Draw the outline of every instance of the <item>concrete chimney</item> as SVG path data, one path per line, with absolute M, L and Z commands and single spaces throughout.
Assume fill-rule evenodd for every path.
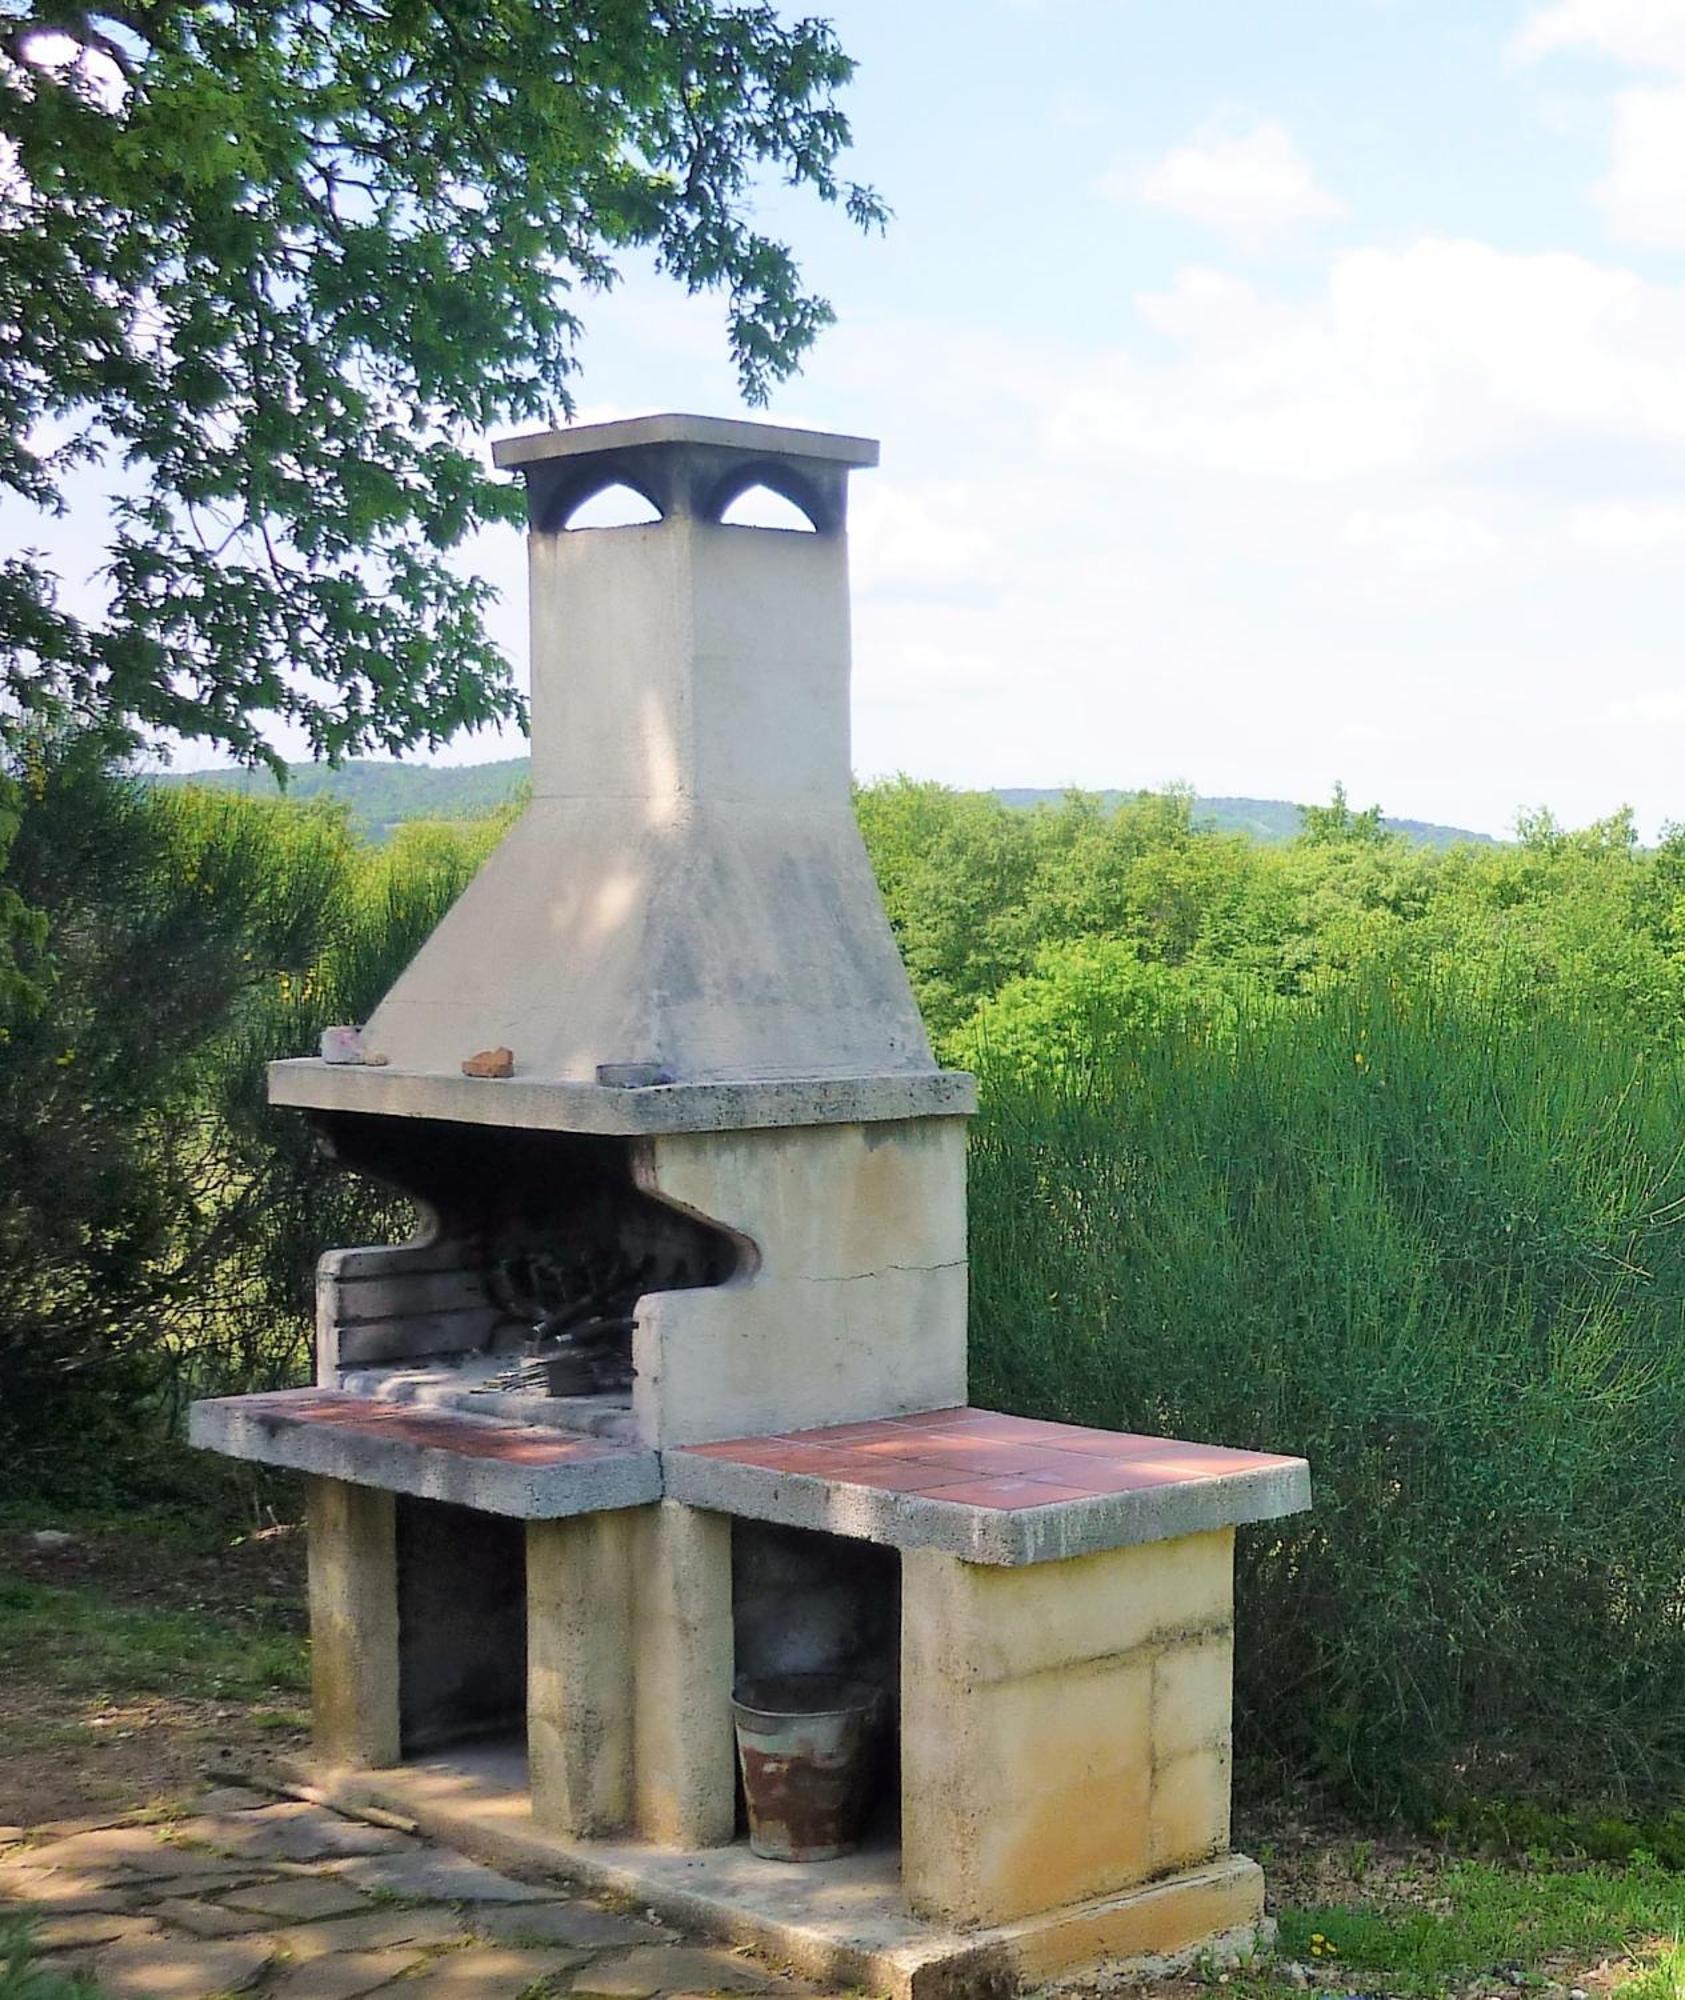
M 500 1045 L 513 1050 L 517 1080 L 578 1086 L 628 1080 L 679 1085 L 936 1076 L 936 1068 L 855 824 L 850 795 L 847 473 L 878 460 L 871 440 L 691 416 L 655 416 L 505 440 L 495 462 L 524 475 L 529 495 L 533 749 L 531 806 L 368 1021 L 363 1041 L 391 1075 L 459 1078 L 463 1058 Z M 801 509 L 812 532 L 726 525 L 720 517 L 744 491 L 766 486 Z M 660 517 L 642 526 L 570 527 L 589 499 L 615 485 L 640 493 Z M 278 1066 L 281 1101 L 348 1106 L 341 1078 L 314 1089 L 297 1063 Z M 358 1109 L 405 1109 L 368 1074 L 354 1096 Z

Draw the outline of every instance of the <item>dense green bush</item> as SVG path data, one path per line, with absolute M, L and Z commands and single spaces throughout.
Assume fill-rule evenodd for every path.
M 399 1224 L 389 1206 L 318 1158 L 301 1119 L 269 1111 L 261 1088 L 265 1061 L 311 1048 L 325 1022 L 361 1018 L 470 876 L 496 828 L 413 829 L 386 851 L 361 848 L 337 813 L 207 792 L 158 793 L 111 773 L 96 742 L 37 742 L 18 770 L 21 809 L 3 881 L 41 920 L 21 959 L 22 979 L 0 992 L 0 1494 L 125 1492 L 189 1395 L 296 1380 L 308 1359 L 311 1271 L 321 1247 Z
M 1315 1470 L 1315 1512 L 1241 1538 L 1240 1746 L 1394 1799 L 1446 1781 L 1483 1789 L 1675 1785 L 1685 1770 L 1685 1454 L 1685 1177 L 1682 1073 L 1629 1028 L 1530 993 L 1527 1009 L 1489 983 L 1382 965 L 1306 1000 L 1212 1026 L 1183 1015 L 1115 1033 L 1089 1063 L 1038 1082 L 991 1072 L 973 1147 L 974 1394 L 1012 1410 L 1305 1454 Z

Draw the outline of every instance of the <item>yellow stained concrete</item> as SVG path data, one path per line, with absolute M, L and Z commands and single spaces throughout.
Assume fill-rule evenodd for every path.
M 1227 1743 L 1209 1745 L 1157 1763 L 1152 1771 L 1150 1865 L 1155 1873 L 1204 1861 L 1227 1850 L 1230 1830 L 1231 1754 Z
M 307 1503 L 309 1596 L 312 1645 L 312 1729 L 317 1757 L 329 1768 L 366 1769 L 396 1764 L 401 1754 L 395 1504 L 393 1493 L 325 1478 L 309 1481 Z
M 629 1833 L 661 1845 L 700 1848 L 727 1843 L 733 1838 L 735 1809 L 734 1743 L 729 1705 L 733 1667 L 729 1520 L 664 1502 L 652 1506 L 527 1525 L 529 1770 L 535 1824 L 565 1838 L 602 1838 Z
M 1155 1759 L 1162 1761 L 1214 1743 L 1227 1744 L 1231 1732 L 1234 1635 L 1227 1629 L 1207 1633 L 1166 1648 L 1154 1661 L 1152 1731 Z
M 1256 1863 L 1243 1856 L 1227 1855 L 1206 1868 L 1167 1878 L 1096 1906 L 1050 1912 L 1046 1922 L 1014 1927 L 1010 1949 L 1018 1976 L 1025 1983 L 1046 1980 L 1090 1966 L 1144 1959 L 1179 1959 L 1211 1940 L 1227 1937 L 1245 1945 L 1263 1915 L 1264 1878 Z
M 1172 1866 L 1221 1853 L 1227 1845 L 1232 1530 L 1014 1570 L 972 1564 L 932 1551 L 908 1551 L 903 1558 L 902 1728 L 903 1875 L 910 1906 L 919 1915 L 965 1923 L 998 1923 L 1122 1890 Z
M 731 1524 L 728 1518 L 665 1501 L 627 1513 L 635 1525 L 631 1698 L 634 1722 L 634 1819 L 641 1837 L 665 1846 L 700 1848 L 729 1844 L 735 1832 L 735 1746 L 730 1706 L 734 1661 L 731 1591 Z
M 604 1836 L 628 1825 L 633 1809 L 633 1711 L 627 1688 L 632 1652 L 636 1536 L 632 1509 L 527 1524 L 528 1710 L 526 1720 L 534 1821 L 557 1834 L 578 1838 Z
M 1144 1543 L 1060 1561 L 1017 1567 L 967 1564 L 940 1553 L 906 1552 L 904 1595 L 920 1619 L 922 1644 L 942 1670 L 972 1681 L 1013 1678 L 1085 1660 L 1117 1656 L 1147 1644 L 1226 1631 L 1232 1621 L 1233 1529 L 1224 1529 L 1170 1540 Z

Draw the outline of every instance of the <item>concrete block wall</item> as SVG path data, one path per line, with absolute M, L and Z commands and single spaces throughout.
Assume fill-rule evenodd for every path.
M 956 1405 L 965 1402 L 967 1294 L 964 1121 L 954 1117 L 656 1137 L 638 1145 L 633 1172 L 643 1189 L 741 1237 L 752 1249 L 739 1276 L 720 1287 L 654 1295 L 640 1304 L 634 1346 L 634 1408 L 643 1441 L 664 1448 Z
M 1226 1853 L 1229 1836 L 1233 1530 L 1224 1530 L 1017 1569 L 975 1565 L 934 1550 L 904 1554 L 901 1738 L 904 1889 L 915 1915 L 962 1924 L 998 1923 L 1121 1890 Z

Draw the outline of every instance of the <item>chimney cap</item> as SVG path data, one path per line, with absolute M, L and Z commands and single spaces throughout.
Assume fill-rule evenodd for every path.
M 844 467 L 871 467 L 880 461 L 877 440 L 756 422 L 677 413 L 667 413 L 533 432 L 498 440 L 491 446 L 494 466 L 511 471 L 558 458 L 578 458 L 659 446 L 712 446 L 755 454 L 813 459 Z

